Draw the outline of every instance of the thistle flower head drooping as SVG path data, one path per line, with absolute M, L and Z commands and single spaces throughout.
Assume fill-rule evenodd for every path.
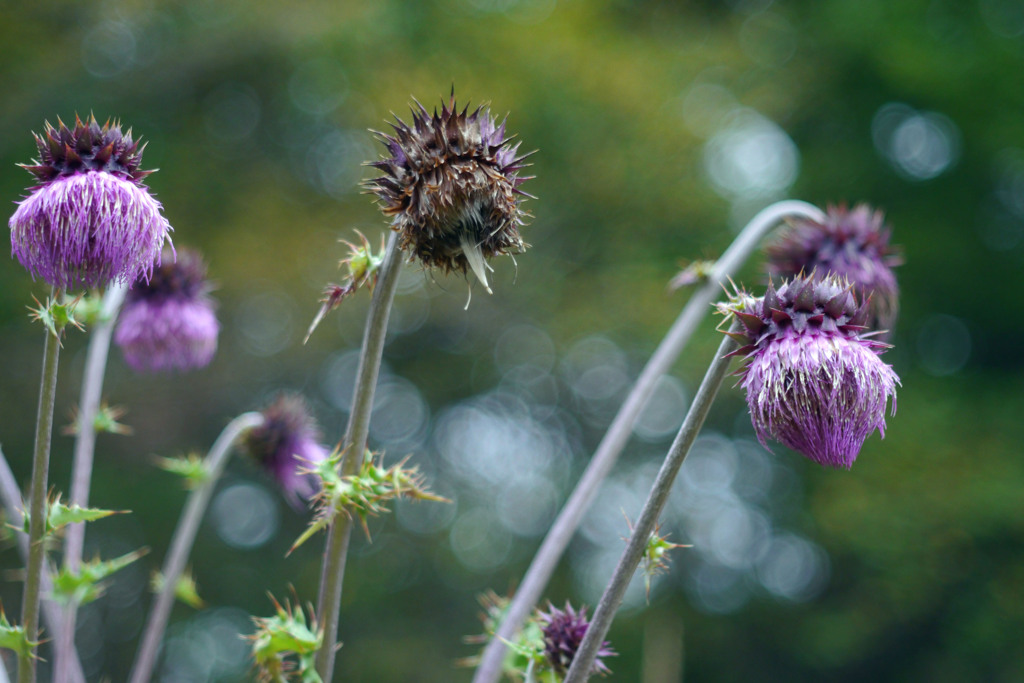
M 560 610 L 549 603 L 548 613 L 541 612 L 538 617 L 542 626 L 545 658 L 549 666 L 560 676 L 564 676 L 570 667 L 589 626 L 585 606 L 575 611 L 567 601 L 564 610 Z M 617 655 L 605 641 L 599 649 L 595 658 L 592 673 L 604 675 L 611 672 L 600 658 Z
M 137 281 L 126 297 L 113 339 L 121 349 L 128 365 L 138 372 L 154 372 L 180 370 L 204 367 L 210 362 L 216 350 L 219 327 L 212 301 L 208 295 L 209 286 L 206 277 L 206 268 L 199 254 L 192 250 L 180 249 L 175 261 L 168 253 L 147 281 Z
M 831 274 L 847 278 L 855 287 L 859 298 L 870 298 L 868 327 L 873 330 L 891 330 L 898 313 L 898 287 L 893 268 L 903 263 L 899 250 L 889 245 L 891 229 L 886 225 L 883 212 L 861 204 L 849 211 L 845 205 L 827 207 L 825 221 L 820 223 L 810 219 L 798 219 L 781 233 L 780 237 L 766 249 L 769 274 L 787 279 L 802 273 L 814 273 L 819 280 Z
M 290 504 L 296 508 L 300 508 L 318 493 L 318 478 L 309 472 L 310 467 L 328 458 L 328 449 L 321 445 L 319 431 L 302 397 L 294 394 L 283 394 L 261 412 L 264 418 L 263 424 L 248 431 L 241 440 L 245 451 L 278 482 Z
M 148 279 L 171 229 L 161 212 L 161 204 L 151 196 L 142 181 L 152 172 L 140 170 L 142 147 L 129 131 L 122 133 L 119 123 L 108 122 L 102 126 L 91 116 L 84 122 L 77 118 L 72 129 L 59 120 L 57 129 L 47 123 L 43 135 L 34 135 L 40 156 L 31 165 L 23 165 L 38 181 L 10 219 L 12 252 L 33 277 L 40 277 L 55 287 L 66 289 L 101 287 L 113 281 L 130 282 Z
M 431 115 L 418 101 L 412 111 L 412 126 L 395 117 L 394 134 L 376 133 L 389 154 L 371 165 L 384 174 L 366 182 L 366 189 L 377 196 L 383 212 L 399 235 L 401 248 L 407 249 L 426 266 L 465 273 L 471 270 L 489 292 L 487 259 L 497 254 L 520 253 L 527 247 L 518 230 L 527 215 L 520 207 L 522 199 L 530 196 L 518 187 L 529 178 L 518 174 L 527 155 L 516 156 L 519 144 L 512 145 L 503 122 L 497 125 L 488 108 L 481 106 L 471 113 L 457 111 L 453 93 L 448 103 Z
M 886 409 L 890 398 L 895 413 L 897 374 L 878 357 L 889 346 L 864 335 L 869 314 L 867 303 L 859 304 L 851 283 L 832 274 L 818 281 L 812 275 L 796 277 L 776 289 L 771 282 L 764 297 L 754 298 L 741 292 L 730 303 L 720 306 L 724 313 L 736 315 L 742 331 L 730 334 L 742 345 L 734 354 L 746 356 L 747 364 L 739 372 L 757 436 L 763 445 L 772 438 L 825 466 L 850 469 L 865 439 L 876 429 L 884 436 Z

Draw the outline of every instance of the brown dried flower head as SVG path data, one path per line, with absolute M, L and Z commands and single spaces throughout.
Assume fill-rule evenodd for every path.
M 366 189 L 377 196 L 383 213 L 391 219 L 391 227 L 399 233 L 401 247 L 426 266 L 465 273 L 471 270 L 490 293 L 486 272 L 491 269 L 486 260 L 497 254 L 521 253 L 527 246 L 518 232 L 528 214 L 519 206 L 525 197 L 532 197 L 518 187 L 530 177 L 519 175 L 529 154 L 517 156 L 518 147 L 505 132 L 505 122 L 497 123 L 485 105 L 468 114 L 468 107 L 458 112 L 453 91 L 449 101 L 431 114 L 417 101 L 412 108 L 412 126 L 395 117 L 393 136 L 374 131 L 388 150 L 388 155 L 369 164 L 384 174 L 365 183 Z

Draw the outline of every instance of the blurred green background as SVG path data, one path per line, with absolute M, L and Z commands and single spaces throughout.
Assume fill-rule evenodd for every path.
M 1024 6 L 1017 0 L 697 0 L 459 0 L 289 3 L 230 0 L 3 3 L 0 25 L 0 195 L 13 206 L 31 180 L 16 164 L 36 155 L 30 132 L 77 113 L 119 118 L 149 141 L 144 167 L 162 169 L 147 180 L 175 229 L 174 243 L 202 248 L 218 286 L 221 350 L 206 370 L 178 376 L 135 376 L 113 351 L 104 394 L 127 409 L 132 437 L 100 437 L 92 503 L 134 512 L 91 525 L 85 553 L 110 557 L 145 544 L 154 550 L 82 613 L 78 642 L 90 680 L 124 681 L 148 602 L 147 575 L 159 565 L 184 499 L 177 480 L 153 467 L 153 457 L 205 450 L 232 416 L 263 405 L 282 388 L 307 395 L 331 444 L 343 430 L 367 299 L 363 293 L 335 312 L 304 347 L 301 342 L 324 283 L 338 280 L 339 240 L 359 229 L 377 243 L 385 223 L 358 184 L 380 151 L 369 132 L 415 97 L 431 106 L 454 85 L 459 102 L 488 102 L 535 155 L 526 255 L 495 261 L 494 296 L 477 289 L 467 311 L 465 281 L 406 267 L 401 281 L 371 437 L 391 461 L 408 454 L 454 504 L 406 506 L 370 524 L 374 542 L 356 538 L 343 601 L 338 681 L 460 681 L 471 676 L 452 662 L 476 651 L 459 639 L 479 631 L 477 593 L 513 587 L 624 393 L 686 299 L 664 287 L 683 262 L 718 256 L 748 217 L 776 199 L 795 197 L 819 204 L 866 201 L 885 209 L 903 253 L 901 315 L 888 356 L 904 383 L 885 441 L 872 436 L 851 472 L 825 471 L 781 447 L 770 455 L 755 442 L 740 391 L 724 390 L 673 495 L 662 529 L 694 549 L 676 551 L 671 572 L 655 580 L 648 605 L 638 582 L 608 637 L 621 655 L 609 663 L 620 681 L 1024 681 L 1024 481 L 1020 307 L 1014 296 L 1024 271 Z M 248 681 L 248 614 L 270 615 L 267 593 L 315 600 L 320 540 L 283 557 L 305 522 L 253 466 L 233 461 L 198 538 L 191 562 L 206 609 L 175 608 L 157 681 Z M 547 594 L 553 602 L 595 603 L 656 469 L 718 339 L 709 318 L 641 420 L 636 436 L 573 544 Z M 0 441 L 20 481 L 27 480 L 43 336 L 24 308 L 46 289 L 10 259 L 0 266 Z M 64 343 L 57 410 L 63 424 L 77 399 L 86 336 L 73 332 Z M 9 614 L 19 614 L 18 553 L 7 547 L 0 596 Z M 66 491 L 72 439 L 55 436 L 51 482 Z M 740 279 L 752 287 L 764 282 L 755 258 Z

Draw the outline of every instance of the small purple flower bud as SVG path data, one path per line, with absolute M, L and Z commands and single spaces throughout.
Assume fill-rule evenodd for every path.
M 884 436 L 886 410 L 890 397 L 895 414 L 897 375 L 878 355 L 890 346 L 866 336 L 864 324 L 870 315 L 866 304 L 859 305 L 850 283 L 833 275 L 817 281 L 811 276 L 798 276 L 775 289 L 771 282 L 764 297 L 756 299 L 740 293 L 722 309 L 737 316 L 743 331 L 731 335 L 743 346 L 735 354 L 744 356 L 748 362 L 739 372 L 757 436 L 763 445 L 772 438 L 825 466 L 850 469 L 864 441 L 876 429 Z
M 148 281 L 137 282 L 127 294 L 114 335 L 114 341 L 122 350 L 126 363 L 138 372 L 154 372 L 193 369 L 208 365 L 216 351 L 219 328 L 212 301 L 207 294 L 206 268 L 198 252 L 182 249 L 178 253 L 176 262 L 169 253 L 161 265 L 155 269 Z
M 9 222 L 13 254 L 32 275 L 62 289 L 102 287 L 113 281 L 130 282 L 149 277 L 171 229 L 161 212 L 161 205 L 149 193 L 142 180 L 152 171 L 140 171 L 142 148 L 129 132 L 122 134 L 120 124 L 107 122 L 102 128 L 92 116 L 84 122 L 76 118 L 75 126 L 70 129 L 61 121 L 57 129 L 46 123 L 44 135 L 34 135 L 40 156 L 33 164 L 23 166 L 40 181 L 20 204 Z
M 328 449 L 321 445 L 319 432 L 303 398 L 294 394 L 282 394 L 272 404 L 262 411 L 264 422 L 261 426 L 249 430 L 243 438 L 243 445 L 247 453 L 258 463 L 278 482 L 290 504 L 297 509 L 301 509 L 305 502 L 316 496 L 320 487 L 317 475 L 307 472 L 329 456 Z
M 825 220 L 821 223 L 808 219 L 799 219 L 781 233 L 777 241 L 767 248 L 769 274 L 786 279 L 813 272 L 818 280 L 832 274 L 848 279 L 855 286 L 857 295 L 862 299 L 870 298 L 868 327 L 874 330 L 891 330 L 897 318 L 899 290 L 893 268 L 902 264 L 902 256 L 889 243 L 891 228 L 886 225 L 883 212 L 862 204 L 849 211 L 845 205 L 828 207 Z
M 538 618 L 542 628 L 546 661 L 559 676 L 564 676 L 570 667 L 589 626 L 585 606 L 576 612 L 567 601 L 564 611 L 553 607 L 550 603 L 548 613 L 539 613 Z M 598 650 L 593 666 L 592 673 L 603 675 L 611 673 L 600 657 L 617 656 L 605 641 Z
M 370 164 L 385 174 L 366 182 L 366 188 L 378 197 L 381 209 L 399 235 L 401 248 L 408 250 L 427 267 L 439 267 L 444 271 L 473 272 L 488 291 L 486 260 L 497 254 L 520 253 L 527 247 L 518 230 L 527 215 L 519 208 L 522 198 L 531 196 L 518 188 L 529 178 L 518 174 L 527 155 L 517 156 L 518 144 L 512 145 L 510 136 L 506 136 L 505 123 L 497 124 L 487 108 L 481 106 L 468 115 L 468 108 L 458 113 L 453 92 L 450 101 L 432 115 L 419 103 L 412 109 L 413 125 L 408 125 L 396 117 L 393 136 L 377 132 L 378 138 L 388 150 L 388 155 Z

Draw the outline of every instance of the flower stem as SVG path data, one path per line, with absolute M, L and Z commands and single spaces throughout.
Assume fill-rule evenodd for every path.
M 21 491 L 0 448 L 0 496 L 8 520 L 17 520 L 23 517 L 25 504 L 21 496 Z M 73 650 L 65 654 L 59 652 L 60 644 L 55 642 L 54 647 L 58 657 L 65 656 L 70 660 L 70 665 L 68 683 L 84 683 L 85 679 L 77 653 Z M 57 603 L 51 600 L 42 601 L 42 615 L 51 631 L 57 631 L 61 622 L 61 610 Z M 16 532 L 19 551 L 27 565 L 29 551 L 28 536 L 22 532 Z M 52 591 L 52 574 L 49 567 L 43 565 L 41 581 L 41 590 L 44 594 Z
M 593 501 L 601 484 L 613 467 L 629 438 L 636 420 L 662 378 L 683 351 L 688 341 L 710 308 L 712 301 L 721 294 L 723 284 L 739 270 L 769 231 L 789 215 L 822 221 L 825 215 L 816 207 L 802 201 L 788 200 L 771 205 L 755 215 L 717 262 L 707 281 L 695 291 L 643 370 L 602 440 L 572 493 L 542 543 L 510 604 L 503 621 L 484 649 L 473 683 L 496 683 L 500 676 L 507 643 L 511 641 L 540 598 L 549 580 L 585 513 Z
M 60 345 L 58 333 L 47 328 L 44 349 L 44 356 L 37 419 L 30 497 L 29 550 L 22 606 L 22 623 L 26 637 L 31 641 L 38 641 L 39 629 L 40 592 L 45 556 L 43 539 L 46 523 L 46 497 L 54 404 Z M 36 679 L 36 646 L 19 653 L 18 683 L 34 683 Z M 59 294 L 55 290 L 51 300 L 55 300 Z
M 95 420 L 99 406 L 112 333 L 117 314 L 126 294 L 127 286 L 119 282 L 110 286 L 103 298 L 98 320 L 92 331 L 85 364 L 77 420 L 77 431 L 73 458 L 69 504 L 88 507 L 96 437 Z M 78 604 L 70 601 L 63 609 L 62 623 L 55 636 L 55 681 L 68 681 L 73 664 L 69 657 L 73 653 Z M 85 523 L 75 523 L 67 527 L 64 548 L 64 566 L 70 572 L 77 572 L 81 561 L 85 532 Z
M 158 650 L 173 604 L 178 581 L 185 568 L 196 534 L 217 482 L 231 452 L 231 447 L 242 433 L 263 423 L 263 417 L 260 413 L 250 412 L 238 416 L 226 426 L 211 448 L 204 462 L 206 477 L 191 493 L 174 534 L 162 571 L 163 585 L 152 607 L 129 680 L 133 683 L 147 683 L 151 680 Z
M 728 355 L 739 346 L 727 335 L 722 341 L 694 398 L 693 402 L 657 476 L 625 549 L 600 601 L 565 679 L 565 683 L 579 683 L 588 679 L 596 656 L 604 640 L 616 611 L 643 555 L 648 541 L 656 525 L 680 468 L 701 429 L 716 395 L 725 377 L 731 359 Z M 731 333 L 739 330 L 738 323 L 733 323 Z
M 364 458 L 373 403 L 391 307 L 403 259 L 396 233 L 392 233 L 387 244 L 385 259 L 382 265 L 368 313 L 351 410 L 345 435 L 341 444 L 344 454 L 341 468 L 344 476 L 358 473 Z M 348 544 L 353 522 L 352 518 L 338 510 L 328 531 L 323 558 L 320 587 L 316 612 L 324 629 L 324 644 L 316 656 L 316 670 L 324 681 L 331 681 L 333 672 L 341 597 Z

